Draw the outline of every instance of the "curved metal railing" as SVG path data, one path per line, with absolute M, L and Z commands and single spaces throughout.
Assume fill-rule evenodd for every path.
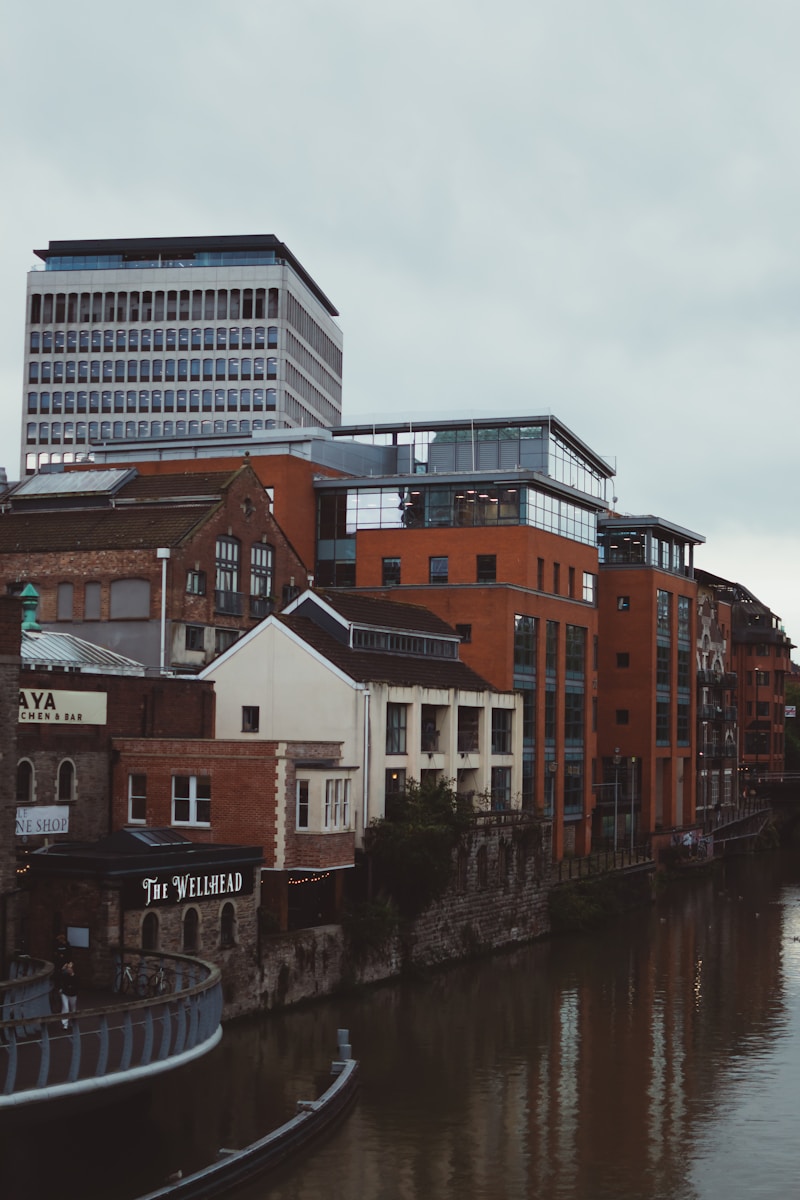
M 159 966 L 169 965 L 171 991 L 142 998 L 121 996 L 119 1001 L 65 1015 L 51 1013 L 49 998 L 51 964 L 36 964 L 50 970 L 34 972 L 23 980 L 28 995 L 3 1004 L 7 1019 L 0 1020 L 0 1109 L 124 1082 L 174 1067 L 211 1049 L 221 1037 L 222 991 L 220 972 L 213 964 L 183 955 L 144 952 L 139 949 L 122 948 L 119 961 L 134 960 L 141 979 L 157 976 Z M 42 994 L 40 976 L 47 980 Z

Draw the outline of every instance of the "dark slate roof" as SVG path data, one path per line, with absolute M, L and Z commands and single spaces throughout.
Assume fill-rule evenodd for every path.
M 478 691 L 497 690 L 465 664 L 460 661 L 387 652 L 352 649 L 323 630 L 311 619 L 293 614 L 289 615 L 282 614 L 276 618 L 298 636 L 351 678 L 359 682 L 382 682 L 399 685 L 417 685 L 427 687 L 454 688 Z M 392 610 L 410 607 L 391 603 Z
M 380 599 L 347 591 L 321 590 L 316 593 L 346 621 L 354 624 L 396 629 L 405 633 L 412 632 L 455 638 L 459 637 L 450 625 L 437 615 L 422 606 Z
M 153 548 L 179 545 L 211 511 L 220 502 L 215 500 L 200 504 L 144 505 L 112 509 L 67 509 L 59 511 L 7 512 L 0 517 L 0 553 L 84 550 Z
M 234 475 L 230 470 L 226 472 L 188 472 L 180 474 L 148 475 L 140 475 L 126 484 L 120 491 L 117 498 L 122 500 L 135 499 L 143 500 L 220 497 Z

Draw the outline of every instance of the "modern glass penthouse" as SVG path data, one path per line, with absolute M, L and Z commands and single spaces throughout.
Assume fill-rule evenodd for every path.
M 338 426 L 341 418 L 342 334 L 334 319 L 338 311 L 286 246 L 272 235 L 50 242 L 48 249 L 34 251 L 45 266 L 28 274 L 21 471 L 29 474 L 46 464 L 80 460 L 93 442 L 201 438 L 278 428 Z
M 356 581 L 356 534 L 362 530 L 530 526 L 594 547 L 597 542 L 597 513 L 606 507 L 607 480 L 613 473 L 609 465 L 554 417 L 529 417 L 471 421 L 429 421 L 417 427 L 412 422 L 377 425 L 349 425 L 336 431 L 337 442 L 348 436 L 356 442 L 384 446 L 383 460 L 371 476 L 348 480 L 319 479 L 314 483 L 318 494 L 317 582 L 322 586 L 354 586 Z

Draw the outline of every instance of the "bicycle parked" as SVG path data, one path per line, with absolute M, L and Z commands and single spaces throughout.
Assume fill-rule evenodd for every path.
M 174 974 L 162 963 L 146 972 L 128 961 L 120 961 L 117 966 L 114 990 L 123 994 L 130 994 L 142 998 L 161 996 L 174 991 Z

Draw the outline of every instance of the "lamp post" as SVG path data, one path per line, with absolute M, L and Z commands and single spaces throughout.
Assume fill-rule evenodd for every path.
M 630 845 L 631 855 L 633 854 L 634 848 L 634 807 L 635 793 L 636 771 L 636 757 L 632 756 L 630 761 L 632 769 L 631 782 L 631 822 Z
M 615 747 L 613 759 L 615 771 L 614 792 L 614 851 L 616 856 L 618 845 L 618 810 L 619 788 L 619 779 L 620 751 L 620 747 Z
M 756 664 L 755 673 L 755 694 L 756 698 L 755 713 L 755 744 L 756 748 L 755 755 L 755 775 L 757 780 L 759 772 L 760 742 L 761 731 L 760 730 L 759 698 L 760 678 L 760 670 Z

